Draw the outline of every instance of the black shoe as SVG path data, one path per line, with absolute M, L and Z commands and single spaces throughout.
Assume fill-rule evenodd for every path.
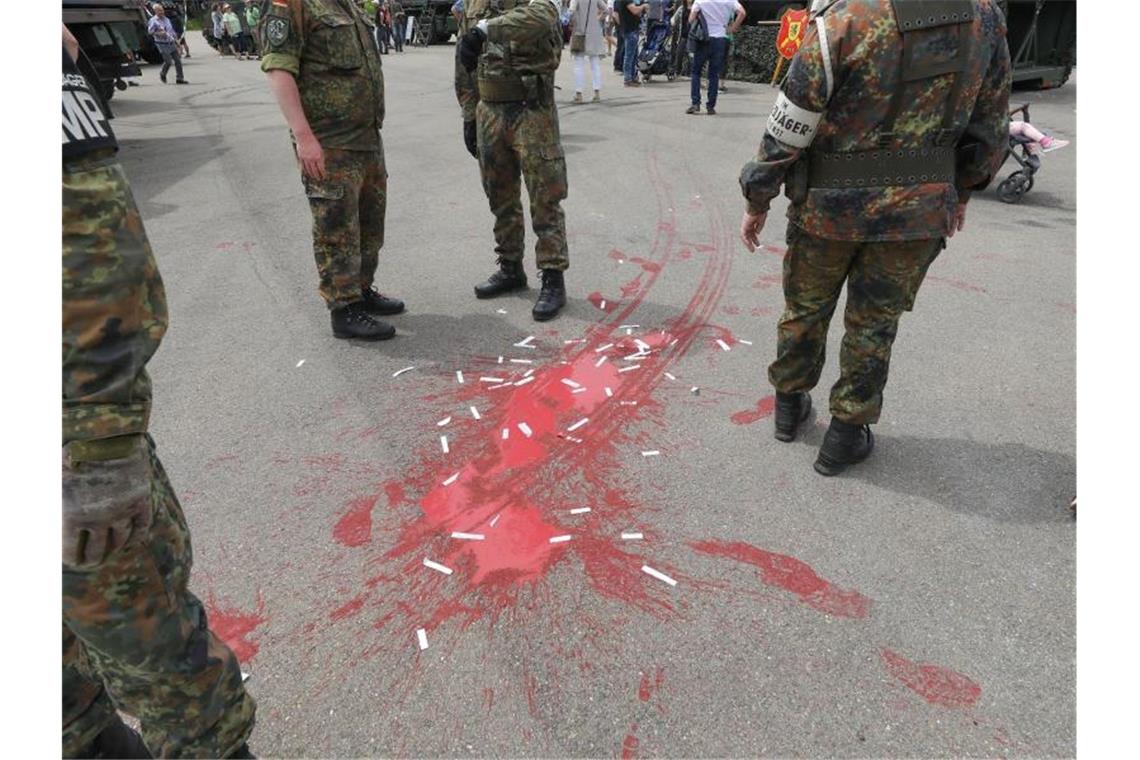
M 180 84 L 183 85 L 189 84 L 188 80 L 182 79 L 178 79 L 177 81 L 176 79 L 176 84 Z
M 96 758 L 149 758 L 153 757 L 138 733 L 126 725 L 116 713 L 113 717 L 112 722 L 96 737 L 86 756 Z
M 684 113 L 692 115 L 696 114 L 700 114 L 700 105 L 691 105 Z
M 474 287 L 476 298 L 483 299 L 491 298 L 509 292 L 527 288 L 527 280 L 521 261 L 509 261 L 499 256 L 499 270 L 493 273 L 486 281 Z
M 532 316 L 537 321 L 546 321 L 555 317 L 566 303 L 566 295 L 563 271 L 544 268 L 541 272 L 542 284 L 538 299 L 532 310 Z
M 714 106 L 706 106 L 706 111 L 707 115 L 715 115 L 716 111 Z
M 806 420 L 811 410 L 811 397 L 807 392 L 801 391 L 794 393 L 776 393 L 775 408 L 775 430 L 774 435 L 777 440 L 784 442 L 794 441 L 799 425 Z
M 370 288 L 370 289 L 362 291 L 362 307 L 367 313 L 377 315 L 393 315 L 402 313 L 406 309 L 403 301 L 399 299 L 388 297 Z
M 814 468 L 820 475 L 831 476 L 840 474 L 850 465 L 861 462 L 869 456 L 874 446 L 874 438 L 869 425 L 855 425 L 843 422 L 833 417 L 820 449 Z
M 334 336 L 343 339 L 378 340 L 385 340 L 393 337 L 397 331 L 392 325 L 375 319 L 365 311 L 360 301 L 347 306 L 331 310 L 331 323 Z
M 164 73 L 160 73 L 160 79 L 164 84 L 167 83 L 167 75 Z

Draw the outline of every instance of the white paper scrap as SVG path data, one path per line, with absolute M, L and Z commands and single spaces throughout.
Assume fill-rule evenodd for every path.
M 419 648 L 421 651 L 426 650 L 429 646 L 425 629 L 420 628 L 416 631 L 418 642 Z
M 730 351 L 730 347 L 724 340 L 717 338 L 716 342 L 721 348 L 724 351 Z
M 595 367 L 599 367 L 606 362 L 608 357 L 606 355 L 602 355 L 597 361 L 596 360 Z
M 582 443 L 582 439 L 575 437 L 567 435 L 563 437 L 567 440 L 576 443 Z
M 606 307 L 607 302 L 603 298 L 600 302 L 599 308 L 604 311 Z
M 481 418 L 480 414 L 478 410 L 475 406 L 470 406 L 469 408 L 473 418 L 476 420 L 480 420 Z
M 567 542 L 571 540 L 571 535 L 561 535 L 549 538 L 549 543 L 553 544 Z
M 647 565 L 643 565 L 641 569 L 647 574 L 672 586 L 676 586 L 677 582 L 676 580 Z
M 624 324 L 618 326 L 618 329 L 637 328 L 642 327 L 638 324 Z
M 525 385 L 537 379 L 533 376 L 525 376 L 523 379 L 513 384 L 517 387 Z
M 501 383 L 505 382 L 503 378 L 501 378 L 490 376 L 480 376 L 480 382 L 491 383 Z
M 608 343 L 595 349 L 595 353 L 600 353 L 613 347 L 614 343 Z
M 497 360 L 498 365 L 499 364 L 503 364 L 504 362 L 504 357 L 500 355 Z
M 579 389 L 572 390 L 571 393 L 574 394 L 578 394 L 586 392 L 589 389 L 585 388 L 577 388 Z
M 455 482 L 458 478 L 460 473 L 458 471 L 441 483 L 444 487 L 448 486 Z
M 528 348 L 533 348 L 535 347 L 529 344 L 534 340 L 535 336 L 531 335 L 518 342 L 513 345 L 517 347 Z
M 413 370 L 416 368 L 413 366 L 409 366 L 399 370 L 392 375 L 393 378 L 398 377 L 403 374 Z
M 568 378 L 564 378 L 559 381 L 563 384 L 571 388 L 580 388 L 581 386 L 580 384 Z
M 446 566 L 424 557 L 423 562 L 424 566 L 442 573 L 446 575 L 450 575 L 454 572 L 452 569 Z
M 605 394 L 608 398 L 613 396 L 613 392 L 611 388 L 609 387 L 605 387 L 604 390 Z
M 591 507 L 582 507 L 578 508 L 574 508 L 570 510 L 570 514 L 573 515 L 588 513 L 591 511 Z
M 495 515 L 495 516 L 489 523 L 490 527 L 494 528 L 499 519 L 501 513 L 499 513 Z
M 449 449 L 448 440 L 446 435 L 442 435 L 440 438 L 440 442 L 442 449 L 445 454 L 449 453 Z
M 522 364 L 533 364 L 533 360 L 525 359 L 517 359 L 513 358 L 509 360 L 511 363 Z
M 666 377 L 670 380 L 676 381 L 676 377 L 672 374 L 669 372 L 664 372 L 665 377 Z
M 502 431 L 501 436 L 502 440 L 507 440 L 509 437 L 509 428 L 503 428 Z
M 448 416 L 436 423 L 439 428 L 445 426 L 451 422 L 452 418 L 451 416 Z
M 454 539 L 463 540 L 484 540 L 485 538 L 484 534 L 469 533 L 463 532 L 452 532 L 450 536 Z
M 305 362 L 304 358 L 301 361 L 300 359 L 296 365 L 297 368 L 300 368 Z M 393 377 L 398 376 L 399 373 L 398 373 Z
M 640 368 L 641 364 L 634 364 L 632 365 L 626 366 L 619 369 L 617 372 L 622 373 Z
M 507 310 L 501 308 L 496 310 L 498 314 L 504 314 L 504 315 L 508 313 Z
M 456 371 L 456 375 L 457 381 L 460 384 L 464 384 L 464 377 L 462 371 Z
M 523 376 L 524 377 L 529 377 L 534 374 L 535 370 L 533 368 L 526 370 L 526 371 Z
M 624 406 L 636 406 L 638 402 L 634 400 L 631 401 L 623 400 L 618 403 Z
M 643 457 L 657 456 L 661 454 L 659 450 L 649 450 L 647 451 L 642 451 L 641 453 Z
M 528 438 L 532 436 L 533 432 L 532 430 L 526 422 L 521 422 L 517 424 L 518 429 Z
M 639 339 L 635 339 L 634 343 L 638 346 L 641 351 L 647 351 L 651 350 L 651 346 L 643 341 Z
M 241 671 L 241 679 L 243 683 L 247 681 L 250 677 L 250 673 L 249 673 L 245 671 Z
M 584 343 L 587 341 L 584 339 L 568 339 L 564 341 L 564 345 L 568 345 Z
M 737 342 L 746 345 L 750 346 L 754 344 L 750 341 L 742 339 L 737 339 Z
M 581 419 L 569 427 L 567 428 L 567 432 L 572 432 L 583 426 L 587 423 L 589 418 L 587 417 Z
M 642 540 L 644 535 L 640 532 L 621 532 L 621 540 Z

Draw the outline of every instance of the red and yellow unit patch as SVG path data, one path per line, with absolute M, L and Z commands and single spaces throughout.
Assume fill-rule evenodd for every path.
M 791 60 L 800 47 L 805 36 L 808 22 L 808 11 L 789 9 L 781 17 L 776 43 L 777 49 L 782 58 Z

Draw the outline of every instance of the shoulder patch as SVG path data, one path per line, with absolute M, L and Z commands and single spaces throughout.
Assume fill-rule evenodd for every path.
M 290 24 L 287 19 L 275 16 L 270 16 L 266 22 L 266 36 L 269 42 L 276 46 L 282 45 L 288 38 L 290 33 Z

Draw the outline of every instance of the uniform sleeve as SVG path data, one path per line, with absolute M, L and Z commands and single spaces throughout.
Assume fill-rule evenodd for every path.
M 506 13 L 490 20 L 487 25 L 488 41 L 498 44 L 513 42 L 520 45 L 535 44 L 550 34 L 551 25 L 559 22 L 559 7 L 550 0 L 531 0 L 527 4 L 517 6 Z
M 835 40 L 837 19 L 823 16 L 808 29 L 801 47 L 791 62 L 788 73 L 768 119 L 756 158 L 744 165 L 739 180 L 751 214 L 767 212 L 771 201 L 779 192 L 788 169 L 811 143 L 834 88 L 834 51 L 837 47 L 828 40 Z M 827 31 L 827 36 L 821 39 L 818 32 L 821 23 Z
M 454 85 L 457 99 L 461 109 L 462 117 L 465 122 L 474 120 L 476 116 L 476 110 L 479 100 L 476 72 L 469 72 L 465 69 L 456 54 L 454 66 Z M 463 36 L 471 26 L 473 22 L 464 11 L 456 39 Z M 454 5 L 460 5 L 459 0 Z
M 1010 58 L 1004 23 L 1000 23 L 998 38 L 966 129 L 959 143 L 956 183 L 960 203 L 966 203 L 974 190 L 982 190 L 988 185 L 1004 161 L 1008 144 L 1009 122 L 1008 108 L 1012 77 Z
M 261 64 L 262 71 L 284 70 L 296 77 L 300 75 L 300 62 L 304 40 L 300 20 L 303 19 L 301 0 L 271 0 L 259 26 L 259 38 L 263 52 Z

